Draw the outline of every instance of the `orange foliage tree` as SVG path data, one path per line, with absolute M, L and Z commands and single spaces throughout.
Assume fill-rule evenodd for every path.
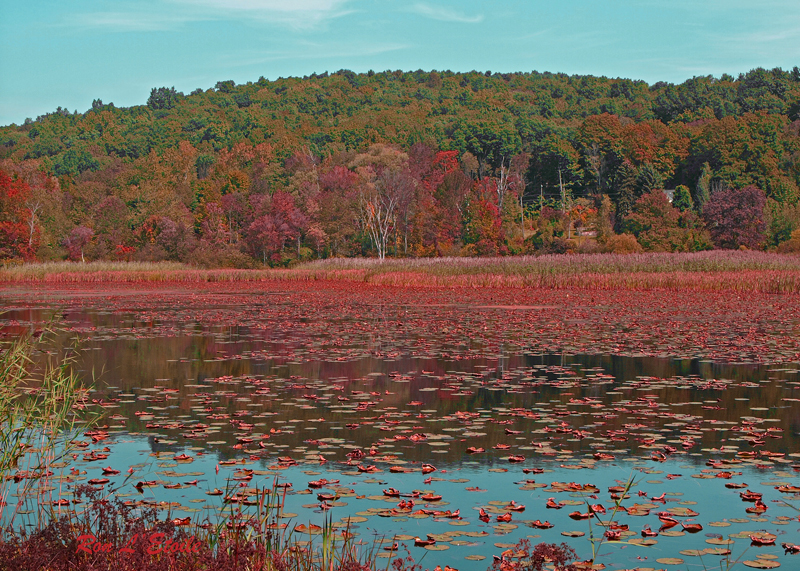
M 38 234 L 35 225 L 35 213 L 26 208 L 25 202 L 30 192 L 30 188 L 23 180 L 13 178 L 4 171 L 0 169 L 0 258 L 21 258 L 27 260 L 33 259 L 35 254 Z

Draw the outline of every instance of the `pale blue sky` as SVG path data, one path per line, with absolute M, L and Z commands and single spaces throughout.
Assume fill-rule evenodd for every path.
M 790 69 L 800 63 L 800 0 L 508 0 L 503 2 L 431 0 L 0 0 L 0 126 L 55 110 L 57 106 L 86 111 L 95 97 L 122 107 L 146 103 L 151 87 L 172 86 L 186 93 L 196 88 L 211 88 L 217 81 L 232 79 L 238 83 L 344 69 L 356 71 L 413 70 L 548 71 L 679 82 L 697 75 L 737 74 L 758 67 Z

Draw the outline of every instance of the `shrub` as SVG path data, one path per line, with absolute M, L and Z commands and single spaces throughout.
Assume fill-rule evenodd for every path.
M 574 252 L 581 254 L 592 254 L 599 253 L 603 251 L 603 246 L 596 240 L 588 237 L 584 237 L 579 240 L 575 240 L 576 244 L 574 248 Z
M 643 249 L 636 239 L 636 237 L 630 234 L 620 234 L 608 237 L 605 242 L 604 247 L 605 252 L 617 254 L 635 254 L 643 252 Z
M 800 253 L 800 229 L 799 229 L 792 232 L 790 239 L 784 242 L 779 245 L 777 251 L 780 253 Z
M 205 531 L 177 526 L 171 519 L 159 520 L 159 511 L 155 507 L 125 502 L 115 496 L 113 490 L 101 490 L 88 485 L 78 485 L 75 490 L 75 500 L 81 503 L 83 510 L 79 512 L 68 511 L 51 519 L 32 533 L 10 530 L 0 539 L 0 571 L 40 570 L 59 571 L 246 571 L 257 569 L 280 571 L 371 571 L 373 551 L 360 552 L 342 533 L 340 538 L 335 538 L 333 530 L 327 527 L 323 533 L 330 533 L 327 547 L 309 549 L 293 544 L 283 531 L 266 529 L 257 522 L 245 520 L 248 529 L 240 531 L 238 525 L 227 525 L 240 521 L 232 513 L 229 520 Z M 398 568 L 402 571 L 419 571 L 412 561 Z M 270 519 L 272 525 L 278 520 Z
M 192 265 L 203 268 L 222 268 L 251 269 L 257 267 L 256 261 L 251 257 L 234 246 L 211 244 L 202 240 L 197 247 L 188 257 L 188 262 Z
M 571 562 L 577 558 L 576 552 L 565 543 L 558 544 L 552 543 L 540 543 L 532 548 L 529 539 L 523 539 L 515 546 L 503 552 L 502 556 L 495 558 L 491 571 L 542 571 L 546 568 L 553 568 L 557 571 L 576 571 L 576 566 Z
M 791 239 L 792 232 L 800 228 L 800 203 L 778 202 L 768 197 L 765 212 L 765 217 L 767 221 L 767 244 L 770 246 L 776 246 Z
M 85 262 L 84 252 L 94 236 L 94 231 L 90 228 L 83 226 L 77 226 L 71 230 L 70 234 L 62 240 L 62 244 L 68 251 L 70 259 L 74 261 L 80 260 Z
M 570 252 L 570 242 L 572 241 L 559 237 L 554 237 L 548 241 L 547 240 L 543 241 L 541 251 L 542 253 L 551 254 L 564 254 Z

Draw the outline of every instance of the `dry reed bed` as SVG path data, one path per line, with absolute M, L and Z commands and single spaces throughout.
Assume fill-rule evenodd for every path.
M 717 292 L 800 293 L 800 271 L 729 271 L 708 273 L 694 272 L 679 272 L 649 273 L 645 272 L 608 274 L 595 273 L 546 275 L 538 274 L 520 276 L 499 274 L 488 274 L 445 276 L 436 276 L 407 272 L 397 272 L 374 275 L 368 281 L 373 284 L 399 286 L 455 287 L 482 288 L 524 288 L 606 290 L 651 290 Z
M 302 269 L 353 270 L 367 270 L 379 272 L 412 271 L 445 275 L 468 274 L 594 273 L 662 272 L 687 271 L 692 272 L 754 270 L 800 270 L 800 256 L 754 251 L 717 250 L 692 253 L 601 254 L 525 256 L 503 257 L 387 259 L 382 262 L 369 258 L 337 258 L 318 261 L 297 266 Z
M 760 252 L 713 251 L 690 254 L 590 255 L 558 255 L 535 257 L 409 259 L 380 261 L 373 259 L 331 259 L 306 264 L 290 269 L 235 270 L 231 269 L 196 269 L 173 263 L 134 263 L 114 262 L 29 264 L 0 270 L 0 282 L 11 283 L 75 284 L 124 283 L 174 283 L 178 284 L 283 281 L 344 281 L 401 287 L 488 288 L 529 288 L 607 290 L 613 289 L 718 292 L 800 293 L 800 257 Z

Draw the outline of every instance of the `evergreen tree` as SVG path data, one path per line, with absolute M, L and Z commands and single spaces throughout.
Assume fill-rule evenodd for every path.
M 689 188 L 684 185 L 679 185 L 675 190 L 673 195 L 672 206 L 683 212 L 693 208 L 693 202 Z
M 654 190 L 664 189 L 664 183 L 663 178 L 659 172 L 648 161 L 640 167 L 636 180 L 637 194 L 637 198 Z
M 704 205 L 707 203 L 710 197 L 710 190 L 712 174 L 710 166 L 708 162 L 703 164 L 702 170 L 695 189 L 694 202 L 698 213 L 702 213 Z
M 613 226 L 614 210 L 614 206 L 608 195 L 602 195 L 600 207 L 597 214 L 597 218 L 595 226 L 596 230 L 596 238 L 598 242 L 602 244 L 606 242 L 610 237 L 614 235 Z
M 631 162 L 626 160 L 617 171 L 615 179 L 617 225 L 621 224 L 622 219 L 629 214 L 634 204 L 639 196 L 637 193 L 637 180 L 638 172 L 635 166 Z M 617 228 L 618 232 L 621 229 Z
M 174 87 L 169 88 L 165 87 L 161 87 L 159 88 L 152 88 L 150 96 L 147 102 L 148 107 L 154 110 L 161 110 L 170 109 L 176 106 L 178 102 L 180 94 L 176 91 Z

